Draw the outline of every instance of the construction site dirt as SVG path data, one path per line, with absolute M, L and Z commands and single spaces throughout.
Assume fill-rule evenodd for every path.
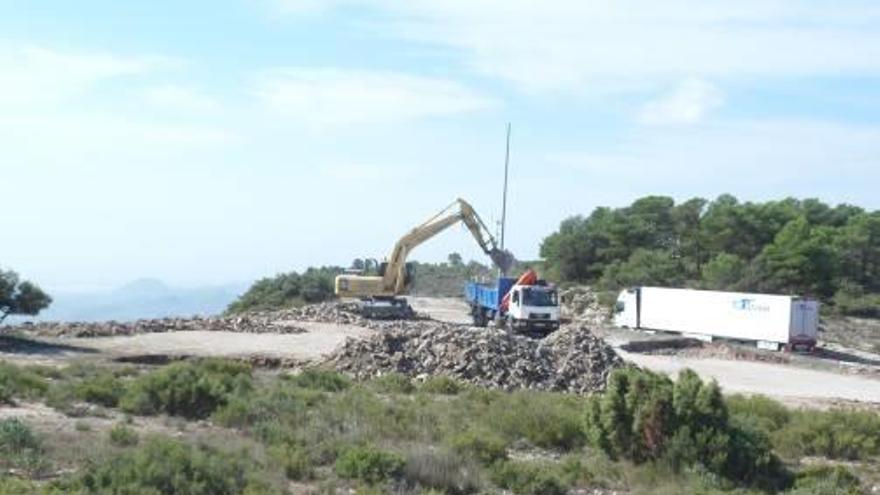
M 421 378 L 434 373 L 447 374 L 480 385 L 509 389 L 525 387 L 585 393 L 596 389 L 611 368 L 626 362 L 671 376 L 688 367 L 707 379 L 714 379 L 729 393 L 764 394 L 796 406 L 822 408 L 841 403 L 876 407 L 880 402 L 880 359 L 865 351 L 852 351 L 835 344 L 819 350 L 819 356 L 801 356 L 776 353 L 766 356 L 723 347 L 699 345 L 674 346 L 664 351 L 662 346 L 631 346 L 635 342 L 656 337 L 604 327 L 591 312 L 584 321 L 572 321 L 543 341 L 521 336 L 506 336 L 502 330 L 469 327 L 467 306 L 459 299 L 416 297 L 410 303 L 424 318 L 416 321 L 367 321 L 335 302 L 298 309 L 233 317 L 156 320 L 126 323 L 74 324 L 41 324 L 6 329 L 0 343 L 0 358 L 16 363 L 60 365 L 77 360 L 103 360 L 147 364 L 194 357 L 223 357 L 243 360 L 259 366 L 289 368 L 320 364 L 333 366 L 356 377 L 372 376 L 394 370 Z M 479 360 L 480 367 L 468 362 Z

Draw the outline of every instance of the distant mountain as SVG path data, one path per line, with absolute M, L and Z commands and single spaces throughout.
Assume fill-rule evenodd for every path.
M 144 318 L 156 318 L 172 316 L 215 315 L 224 311 L 228 304 L 234 300 L 247 289 L 248 284 L 232 284 L 220 286 L 192 288 L 180 288 L 170 287 L 160 280 L 146 278 L 133 281 L 113 290 L 77 293 L 52 292 L 53 304 L 36 318 L 9 318 L 8 323 L 15 323 L 25 321 L 105 321 L 109 320 L 126 321 Z

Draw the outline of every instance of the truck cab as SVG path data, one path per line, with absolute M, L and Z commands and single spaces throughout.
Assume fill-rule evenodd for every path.
M 498 326 L 506 327 L 512 331 L 540 332 L 546 334 L 559 328 L 560 322 L 559 296 L 556 287 L 538 279 L 535 273 L 530 271 L 529 278 L 525 274 L 519 279 L 499 277 L 494 285 L 486 285 L 475 282 L 469 282 L 465 285 L 464 298 L 469 305 L 474 326 L 485 327 L 491 322 Z
M 506 315 L 508 326 L 515 330 L 525 329 L 527 330 L 552 331 L 559 328 L 559 302 L 558 293 L 555 287 L 544 285 L 515 285 L 511 288 L 510 300 Z

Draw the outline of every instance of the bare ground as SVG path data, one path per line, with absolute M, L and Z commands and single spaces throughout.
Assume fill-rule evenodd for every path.
M 187 331 L 139 334 L 130 336 L 63 338 L 44 338 L 34 343 L 31 349 L 24 349 L 20 346 L 6 347 L 0 345 L 0 359 L 29 364 L 59 364 L 72 359 L 114 359 L 142 356 L 186 356 L 238 358 L 256 355 L 291 359 L 301 361 L 316 360 L 331 352 L 348 338 L 362 338 L 371 334 L 372 330 L 356 326 L 303 322 L 299 325 L 308 331 L 304 333 L 292 334 L 262 334 L 210 331 Z
M 632 340 L 649 337 L 602 328 L 600 332 L 627 361 L 655 371 L 674 375 L 683 368 L 691 368 L 705 378 L 714 378 L 728 392 L 767 395 L 798 406 L 819 407 L 843 403 L 880 405 L 880 356 L 863 349 L 853 349 L 838 342 L 828 344 L 818 356 L 795 356 L 778 353 L 762 354 L 744 358 L 742 353 L 695 352 L 689 349 L 665 354 L 648 354 L 623 351 L 621 346 Z M 268 356 L 301 361 L 315 361 L 332 352 L 348 338 L 363 338 L 372 334 L 375 330 L 349 325 L 302 322 L 306 332 L 298 334 L 262 334 L 192 331 L 144 334 L 128 336 L 53 339 L 0 341 L 0 359 L 32 364 L 50 364 L 61 365 L 76 359 L 108 360 L 149 355 L 233 357 Z M 439 320 L 460 324 L 468 321 L 467 306 L 460 299 L 413 297 L 409 300 L 417 310 Z

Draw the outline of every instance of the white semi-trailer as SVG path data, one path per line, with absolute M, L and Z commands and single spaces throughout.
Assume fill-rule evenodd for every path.
M 636 329 L 675 332 L 709 341 L 714 337 L 755 342 L 758 347 L 778 350 L 782 348 L 811 350 L 817 342 L 819 315 L 819 303 L 814 300 L 793 296 L 650 287 L 640 287 L 623 290 L 619 295 L 615 308 L 614 324 L 618 326 Z

